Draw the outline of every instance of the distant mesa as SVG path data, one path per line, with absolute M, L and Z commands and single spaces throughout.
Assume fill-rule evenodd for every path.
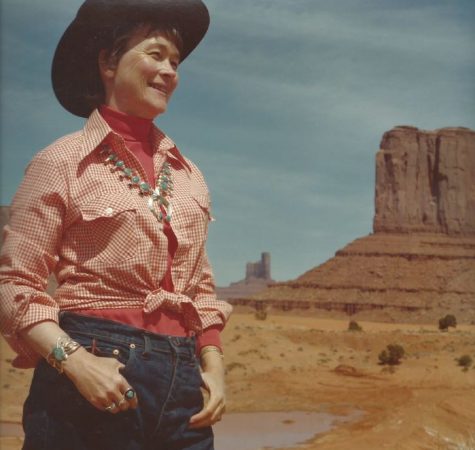
M 375 214 L 373 225 L 373 234 L 357 239 L 336 252 L 335 256 L 323 264 L 308 271 L 296 279 L 288 282 L 276 283 L 251 298 L 239 300 L 236 304 L 283 311 L 310 312 L 332 316 L 346 314 L 362 319 L 411 322 L 436 320 L 443 312 L 453 312 L 461 322 L 475 322 L 475 131 L 465 128 L 444 128 L 433 131 L 420 130 L 414 127 L 400 126 L 385 133 L 376 156 Z
M 256 262 L 248 262 L 246 265 L 246 276 L 245 280 L 248 284 L 255 280 L 259 280 L 270 281 L 271 279 L 271 262 L 270 264 L 271 258 L 270 253 L 264 251 L 261 255 L 261 260 Z
M 261 255 L 261 260 L 256 262 L 248 262 L 246 265 L 246 275 L 244 280 L 232 283 L 227 287 L 217 287 L 217 294 L 218 298 L 225 300 L 245 298 L 256 294 L 262 291 L 275 282 L 271 277 L 271 255 L 267 252 L 263 252 Z

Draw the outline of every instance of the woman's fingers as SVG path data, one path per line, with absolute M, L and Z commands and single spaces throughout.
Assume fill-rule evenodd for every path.
M 129 409 L 135 409 L 138 405 L 137 396 L 135 391 L 126 381 L 126 384 L 122 386 L 120 390 L 121 392 L 119 401 L 116 403 L 119 411 L 125 411 Z
M 137 400 L 131 400 L 123 395 L 121 396 L 116 396 L 114 401 L 112 401 L 105 406 L 102 407 L 102 409 L 110 413 L 114 414 L 125 411 L 129 409 L 135 409 L 137 406 Z
M 226 409 L 224 403 L 220 408 L 216 409 L 214 413 L 211 418 L 211 421 L 213 424 L 220 421 L 222 419 L 222 415 L 224 414 Z
M 137 395 L 131 396 L 130 392 L 131 386 L 120 371 L 126 366 L 114 358 L 106 357 L 99 357 L 85 351 L 81 352 L 77 351 L 67 360 L 68 364 L 65 368 L 66 373 L 76 386 L 80 393 L 94 406 L 100 410 L 115 414 L 122 411 L 137 407 Z M 124 395 L 129 391 L 127 399 Z
M 113 402 L 105 408 L 108 412 L 115 413 L 128 410 L 129 409 L 135 409 L 138 405 L 137 395 L 135 391 L 129 384 L 123 375 L 118 370 L 118 374 L 120 381 L 114 388 L 112 393 L 108 396 L 113 398 Z M 109 406 L 112 406 L 115 405 L 115 407 L 109 408 Z M 121 364 L 122 368 L 124 366 Z
M 104 407 L 103 409 L 108 412 L 114 414 L 118 412 L 119 408 L 119 407 L 115 402 L 111 402 L 111 403 Z
M 127 402 L 130 408 L 134 409 L 137 408 L 138 404 L 138 399 L 136 391 L 131 387 L 130 386 L 123 392 L 123 397 Z
M 191 417 L 190 422 L 190 428 L 198 428 L 210 426 L 220 420 L 225 411 L 225 400 L 224 389 L 220 380 L 210 373 L 203 373 L 202 375 L 204 388 L 209 392 L 209 398 L 207 403 L 200 412 Z
M 190 419 L 190 428 L 199 428 L 211 426 L 220 421 L 225 411 L 225 408 L 223 404 L 211 405 L 208 403 L 205 408 L 204 408 Z

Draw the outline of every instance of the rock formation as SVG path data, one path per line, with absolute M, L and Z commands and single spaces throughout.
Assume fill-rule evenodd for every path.
M 380 151 L 376 154 L 376 186 L 374 228 L 374 232 L 432 232 L 453 235 L 462 234 L 475 234 L 475 162 L 474 131 L 462 128 L 446 128 L 430 132 L 422 132 L 413 127 L 397 127 L 383 135 Z
M 269 281 L 271 280 L 270 269 L 270 253 L 265 252 L 261 254 L 261 260 L 254 263 L 250 262 L 246 264 L 246 281 L 248 282 L 254 279 L 260 279 Z
M 219 298 L 224 300 L 236 298 L 241 298 L 251 296 L 265 289 L 274 282 L 271 277 L 271 255 L 267 252 L 263 252 L 261 255 L 261 260 L 256 262 L 248 262 L 246 265 L 246 276 L 244 280 L 232 283 L 227 287 L 217 287 L 217 294 Z
M 396 128 L 384 134 L 379 151 L 376 156 L 376 182 L 374 234 L 356 240 L 337 252 L 335 257 L 290 282 L 277 283 L 250 299 L 243 299 L 232 302 L 258 308 L 269 307 L 282 310 L 329 311 L 330 316 L 338 312 L 361 318 L 394 321 L 432 321 L 449 312 L 455 313 L 460 322 L 475 321 L 475 131 L 463 128 L 445 128 L 431 132 L 405 126 Z

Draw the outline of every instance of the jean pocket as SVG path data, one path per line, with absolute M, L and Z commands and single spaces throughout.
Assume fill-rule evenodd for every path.
M 85 346 L 86 350 L 98 357 L 104 357 L 113 358 L 117 360 L 127 368 L 135 363 L 136 355 L 136 349 L 135 344 L 132 343 L 128 345 L 125 343 L 119 343 L 106 338 L 96 337 L 91 339 L 91 342 Z

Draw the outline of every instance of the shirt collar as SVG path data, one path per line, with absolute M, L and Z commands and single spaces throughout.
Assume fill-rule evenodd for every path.
M 154 151 L 160 151 L 166 153 L 168 157 L 170 157 L 180 163 L 187 171 L 191 173 L 192 169 L 175 144 L 172 139 L 162 132 L 159 128 L 154 125 L 152 132 L 152 146 L 154 147 Z
M 100 146 L 101 143 L 112 134 L 115 134 L 96 108 L 89 117 L 83 129 L 83 145 L 79 153 L 80 159 L 83 159 Z M 157 127 L 153 124 L 152 135 L 152 146 L 155 152 L 162 152 L 172 159 L 176 161 L 191 173 L 192 169 L 187 161 L 178 149 L 172 139 L 165 134 Z

